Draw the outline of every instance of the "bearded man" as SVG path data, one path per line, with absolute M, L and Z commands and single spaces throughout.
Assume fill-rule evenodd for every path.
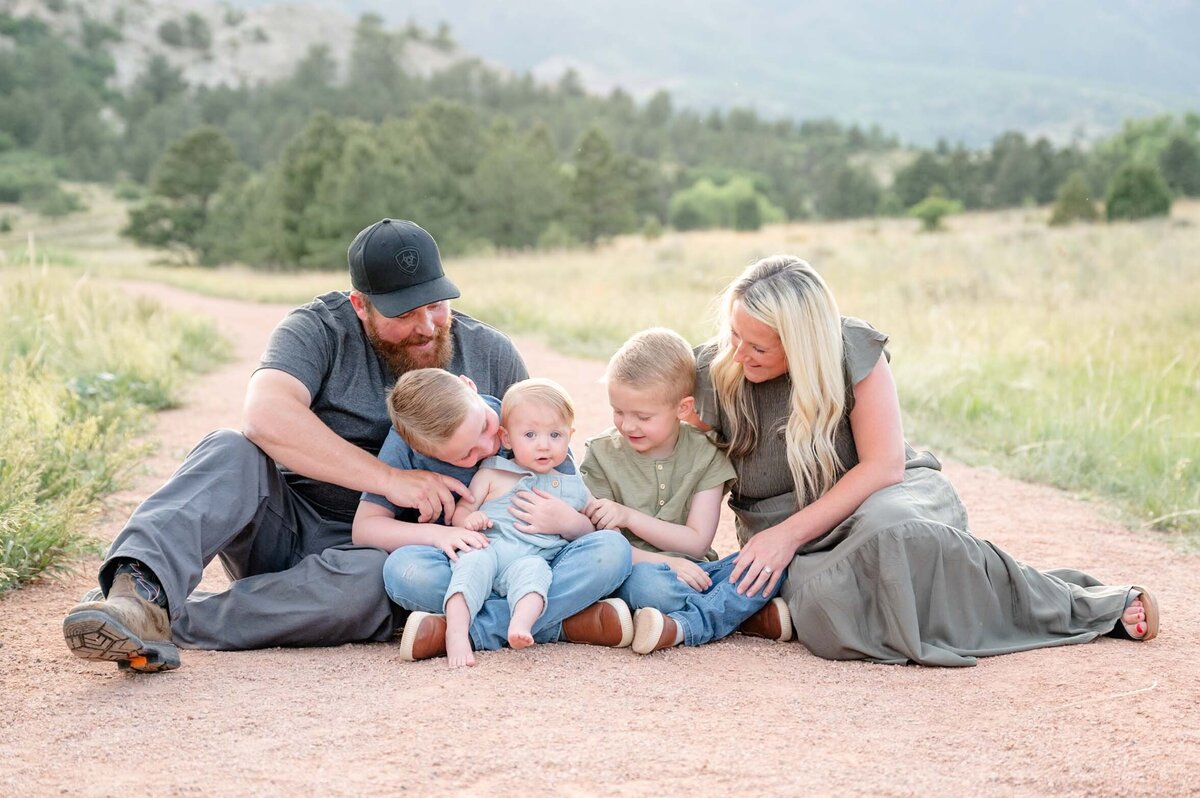
M 482 392 L 496 396 L 529 374 L 518 352 L 506 335 L 449 307 L 460 291 L 445 276 L 435 239 L 412 221 L 384 219 L 358 233 L 347 252 L 353 291 L 328 293 L 291 312 L 275 329 L 246 393 L 242 430 L 217 430 L 201 440 L 174 476 L 138 508 L 113 543 L 99 572 L 99 586 L 63 620 L 69 650 L 81 658 L 117 662 L 121 667 L 150 673 L 180 666 L 178 647 L 223 650 L 389 640 L 405 614 L 386 597 L 381 580 L 385 551 L 351 544 L 351 523 L 362 493 L 381 495 L 397 507 L 416 508 L 421 522 L 452 515 L 456 493 L 470 495 L 459 479 L 429 471 L 398 469 L 376 457 L 390 428 L 385 399 L 398 374 L 417 367 L 441 367 L 472 379 Z M 212 557 L 219 556 L 232 581 L 227 589 L 214 593 L 193 592 Z

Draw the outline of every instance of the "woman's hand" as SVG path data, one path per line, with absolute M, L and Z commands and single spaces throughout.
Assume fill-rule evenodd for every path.
M 790 533 L 778 525 L 762 531 L 750 539 L 737 556 L 729 580 L 738 583 L 737 590 L 738 595 L 754 595 L 760 593 L 764 598 L 772 595 L 799 547 Z
M 665 556 L 662 561 L 675 571 L 677 578 L 698 592 L 703 592 L 711 586 L 712 582 L 711 577 L 697 564 L 684 558 L 678 557 Z
M 442 551 L 453 562 L 457 561 L 459 551 L 464 552 L 485 548 L 489 545 L 489 540 L 482 532 L 456 527 L 442 527 L 445 531 L 439 535 L 434 545 Z
M 618 503 L 608 499 L 592 499 L 585 508 L 583 512 L 591 521 L 596 529 L 611 529 L 615 530 L 628 527 L 628 508 Z

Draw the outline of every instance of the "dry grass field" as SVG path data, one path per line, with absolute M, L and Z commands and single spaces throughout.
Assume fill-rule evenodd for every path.
M 621 238 L 591 251 L 495 253 L 453 259 L 446 267 L 464 292 L 457 306 L 513 334 L 537 335 L 564 352 L 603 359 L 631 332 L 655 324 L 671 326 L 696 343 L 713 330 L 713 297 L 743 266 L 764 255 L 786 252 L 804 257 L 820 270 L 836 292 L 843 313 L 862 317 L 888 333 L 909 438 L 970 462 L 994 464 L 1011 474 L 1110 500 L 1130 525 L 1193 533 L 1200 529 L 1200 256 L 1200 203 L 1177 202 L 1170 219 L 1128 224 L 1048 228 L 1044 209 L 954 216 L 943 234 L 920 234 L 914 219 L 776 225 L 751 234 L 719 231 Z M 135 249 L 116 235 L 124 209 L 101 194 L 91 195 L 91 213 L 51 223 L 21 219 L 0 243 L 18 261 L 30 226 L 49 260 L 104 275 L 154 279 L 209 294 L 294 303 L 347 284 L 343 264 L 331 264 L 330 272 L 272 273 L 168 265 L 166 256 Z

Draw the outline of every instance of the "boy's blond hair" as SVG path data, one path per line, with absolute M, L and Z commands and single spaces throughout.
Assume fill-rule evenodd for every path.
M 388 395 L 388 412 L 393 425 L 399 434 L 416 450 L 429 454 L 448 441 L 462 424 L 477 394 L 459 378 L 442 369 L 423 368 L 408 371 L 398 379 Z
M 636 333 L 621 346 L 609 361 L 604 378 L 605 383 L 617 383 L 642 391 L 651 391 L 671 403 L 677 403 L 694 393 L 696 366 L 692 349 L 684 338 L 672 330 L 660 326 Z
M 528 402 L 535 402 L 554 411 L 566 422 L 566 426 L 570 427 L 574 424 L 575 412 L 572 400 L 566 390 L 556 382 L 543 378 L 531 378 L 517 382 L 509 387 L 502 399 L 500 415 L 502 425 L 507 425 L 510 413 L 519 405 Z

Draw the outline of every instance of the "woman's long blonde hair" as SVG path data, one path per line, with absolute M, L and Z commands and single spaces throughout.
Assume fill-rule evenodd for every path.
M 793 256 L 772 256 L 749 266 L 725 291 L 721 305 L 721 321 L 717 338 L 718 350 L 709 368 L 716 395 L 727 416 L 725 436 L 731 458 L 745 457 L 756 448 L 760 437 L 784 427 L 788 465 L 798 492 L 814 500 L 830 489 L 839 476 L 842 465 L 835 449 L 835 434 L 844 413 L 846 398 L 840 311 L 826 284 L 807 262 Z M 760 430 L 771 420 L 754 418 L 742 366 L 735 362 L 730 319 L 734 302 L 739 300 L 748 315 L 772 328 L 781 339 L 791 382 L 790 411 L 784 423 Z

